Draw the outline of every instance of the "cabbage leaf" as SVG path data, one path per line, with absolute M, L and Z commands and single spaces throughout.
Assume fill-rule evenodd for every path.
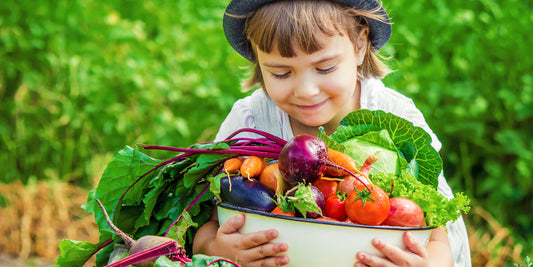
M 325 141 L 328 147 L 339 150 L 353 157 L 359 167 L 369 155 L 377 155 L 381 158 L 372 166 L 371 174 L 384 172 L 398 175 L 403 171 L 407 171 L 423 183 L 437 189 L 438 178 L 443 166 L 442 160 L 438 152 L 431 145 L 432 140 L 430 135 L 420 127 L 416 127 L 410 122 L 393 114 L 379 110 L 375 111 L 363 109 L 351 112 L 342 120 L 337 130 L 332 135 L 327 136 L 322 129 L 318 136 Z

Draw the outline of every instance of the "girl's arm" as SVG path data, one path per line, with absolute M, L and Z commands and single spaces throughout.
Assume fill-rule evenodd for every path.
M 357 267 L 362 266 L 453 266 L 453 260 L 446 231 L 442 228 L 434 229 L 425 248 L 421 242 L 408 232 L 404 236 L 403 240 L 407 248 L 404 250 L 378 239 L 374 239 L 372 243 L 374 247 L 384 254 L 384 258 L 376 255 L 363 252 L 358 252 L 356 256 L 360 262 L 353 265 Z

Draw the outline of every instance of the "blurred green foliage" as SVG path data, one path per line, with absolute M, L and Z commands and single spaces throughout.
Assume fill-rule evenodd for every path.
M 144 143 L 158 143 L 177 146 L 186 146 L 198 140 L 210 140 L 235 99 L 242 96 L 239 86 L 240 72 L 237 67 L 245 63 L 226 43 L 221 27 L 221 18 L 225 5 L 222 1 L 85 1 L 49 1 L 36 3 L 32 1 L 3 1 L 0 5 L 0 50 L 1 112 L 2 120 L 0 131 L 4 153 L 0 154 L 0 163 L 5 171 L 0 180 L 6 181 L 55 178 L 90 187 L 88 175 L 100 175 L 91 171 L 95 164 L 106 161 L 101 156 L 114 153 L 125 144 Z
M 444 144 L 441 152 L 445 165 L 445 174 L 454 190 L 463 190 L 474 199 L 474 204 L 481 205 L 505 225 L 509 225 L 523 241 L 528 251 L 533 254 L 533 182 L 533 66 L 533 57 L 528 55 L 533 43 L 533 37 L 529 32 L 533 19 L 533 2 L 526 0 L 497 1 L 493 0 L 467 1 L 452 0 L 448 1 L 388 1 L 384 3 L 394 21 L 392 38 L 386 51 L 395 58 L 393 66 L 397 71 L 385 79 L 387 84 L 413 98 L 426 117 L 429 124 Z
M 234 101 L 244 95 L 238 87 L 245 72 L 240 68 L 248 64 L 226 44 L 220 21 L 227 0 L 77 1 L 51 1 L 5 0 L 0 2 L 0 165 L 3 171 L 0 182 L 55 179 L 90 188 L 111 156 L 126 144 L 145 143 L 184 147 L 196 142 L 211 140 Z M 516 236 L 532 253 L 533 227 L 531 217 L 533 210 L 533 138 L 533 59 L 529 52 L 533 39 L 529 31 L 533 21 L 533 3 L 527 0 L 433 1 L 397 1 L 383 1 L 394 22 L 392 39 L 382 50 L 384 55 L 393 57 L 389 64 L 397 71 L 384 78 L 387 85 L 413 98 L 443 143 L 441 154 L 445 162 L 445 173 L 454 190 L 464 191 L 479 205 L 491 212 L 500 222 L 513 228 Z

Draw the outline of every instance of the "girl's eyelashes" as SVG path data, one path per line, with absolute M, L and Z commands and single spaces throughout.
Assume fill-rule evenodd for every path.
M 272 74 L 274 78 L 283 79 L 289 77 L 290 73 L 291 72 L 285 72 L 287 73 L 282 73 L 280 74 L 276 73 L 272 73 Z
M 335 70 L 336 70 L 336 64 L 329 67 L 323 68 L 315 68 L 318 73 L 323 74 L 327 74 Z M 288 71 L 283 73 L 275 72 L 271 72 L 271 75 L 275 78 L 280 79 L 284 79 L 289 77 L 291 73 L 291 71 Z
M 324 74 L 330 73 L 331 72 L 335 70 L 336 66 L 330 66 L 332 67 L 324 68 L 318 68 L 316 69 L 319 73 Z

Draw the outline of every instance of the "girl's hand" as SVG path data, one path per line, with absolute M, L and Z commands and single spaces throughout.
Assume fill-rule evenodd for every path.
M 272 266 L 279 266 L 288 264 L 289 260 L 287 256 L 274 256 L 289 249 L 286 243 L 269 243 L 273 240 L 278 237 L 279 233 L 274 229 L 246 234 L 239 233 L 238 230 L 244 223 L 245 217 L 242 213 L 231 218 L 226 222 L 220 226 L 216 234 L 216 237 L 210 249 L 218 255 L 234 260 L 243 267 L 250 267 L 259 266 L 263 267 Z
M 402 238 L 406 246 L 405 250 L 390 244 L 380 239 L 374 239 L 371 244 L 385 256 L 382 257 L 364 252 L 358 252 L 356 256 L 359 262 L 355 263 L 353 267 L 374 266 L 452 266 L 453 262 L 446 232 L 442 229 L 434 229 L 426 247 L 415 237 L 410 232 L 406 232 Z
M 359 262 L 354 265 L 355 267 L 372 266 L 429 266 L 428 254 L 425 248 L 420 241 L 415 238 L 410 232 L 406 232 L 403 237 L 404 242 L 408 249 L 403 250 L 379 239 L 374 239 L 371 244 L 377 249 L 384 254 L 384 258 L 373 254 L 363 252 L 359 252 L 355 255 L 360 262 Z

